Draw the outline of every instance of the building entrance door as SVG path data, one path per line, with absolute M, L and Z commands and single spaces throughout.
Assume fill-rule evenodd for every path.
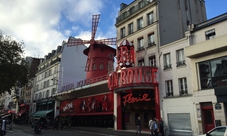
M 205 103 L 207 104 L 203 104 L 201 105 L 203 116 L 203 121 L 205 132 L 207 132 L 213 128 L 215 127 L 214 122 L 214 115 L 213 110 L 212 103 Z

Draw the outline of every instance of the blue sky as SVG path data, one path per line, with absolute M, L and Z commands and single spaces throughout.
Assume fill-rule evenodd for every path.
M 91 36 L 91 19 L 93 14 L 101 14 L 97 32 L 96 35 L 96 39 L 116 37 L 116 33 L 115 22 L 121 3 L 123 2 L 129 5 L 133 0 L 69 0 L 6 0 L 0 0 L 0 28 L 3 32 L 5 34 L 12 36 L 14 39 L 25 42 L 25 56 L 29 56 L 42 58 L 54 49 L 70 36 L 73 36 L 81 38 L 85 40 L 90 40 Z M 209 19 L 227 12 L 227 0 L 205 0 L 207 12 L 207 18 Z

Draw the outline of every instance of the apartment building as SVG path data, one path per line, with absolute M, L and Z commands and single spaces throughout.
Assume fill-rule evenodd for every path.
M 86 74 L 84 71 L 84 67 L 86 62 L 86 57 L 83 53 L 83 51 L 86 47 L 83 45 L 79 46 L 67 47 L 67 45 L 65 41 L 61 42 L 63 44 L 58 46 L 56 50 L 52 50 L 52 52 L 48 53 L 40 62 L 37 73 L 36 74 L 36 81 L 34 94 L 33 107 L 35 108 L 35 112 L 30 116 L 35 117 L 46 117 L 50 119 L 50 120 L 54 120 L 52 119 L 59 114 L 59 109 L 60 101 L 56 99 L 57 100 L 54 99 L 53 94 L 57 93 L 61 94 L 61 92 L 66 91 L 66 90 L 65 86 L 72 85 L 71 87 L 74 88 L 74 84 L 76 84 L 80 80 L 85 78 Z
M 227 114 L 227 95 L 226 91 L 227 79 L 227 71 L 226 73 L 227 65 L 227 13 L 221 15 L 196 25 L 194 29 L 190 33 L 189 40 L 190 46 L 185 48 L 185 53 L 186 57 L 190 58 L 191 62 L 191 72 L 192 76 L 194 97 L 193 96 L 194 101 L 196 125 L 198 125 L 198 133 L 204 133 L 216 126 L 223 125 L 227 124 L 226 120 Z
M 165 123 L 165 130 L 168 135 L 191 135 L 197 132 L 197 128 L 193 125 L 198 121 L 194 118 L 193 91 L 192 77 L 190 72 L 191 68 L 190 59 L 184 56 L 185 49 L 189 44 L 188 37 L 190 37 L 189 26 L 194 26 L 191 24 L 197 24 L 206 20 L 205 6 L 204 1 L 200 1 L 196 0 L 192 1 L 187 0 L 183 1 L 173 0 L 169 1 L 161 0 L 155 1 L 157 0 L 136 0 L 128 5 L 122 2 L 115 25 L 117 29 L 117 43 L 119 44 L 125 39 L 133 43 L 136 51 L 136 66 L 154 66 L 158 68 L 158 75 L 160 103 L 160 113 Z M 139 113 L 133 118 L 137 118 L 136 116 L 142 116 L 142 121 L 145 120 L 144 115 Z

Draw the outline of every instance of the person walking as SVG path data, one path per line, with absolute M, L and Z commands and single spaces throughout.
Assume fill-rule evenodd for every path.
M 141 121 L 139 116 L 136 122 L 137 127 L 137 131 L 136 134 L 138 134 L 138 132 L 141 136 Z
M 57 117 L 54 121 L 53 128 L 54 131 L 55 129 L 58 130 L 59 122 L 58 118 Z
M 161 136 L 164 136 L 164 120 L 163 122 L 162 117 L 159 122 L 160 130 Z
M 61 131 L 64 127 L 65 125 L 65 121 L 62 117 L 61 124 Z
M 154 136 L 158 136 L 159 134 L 158 123 L 156 118 L 154 119 L 153 128 Z
M 151 134 L 151 136 L 154 136 L 153 128 L 154 122 L 150 117 L 150 119 L 148 124 Z

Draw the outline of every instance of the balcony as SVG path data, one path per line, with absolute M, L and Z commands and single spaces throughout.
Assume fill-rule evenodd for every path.
M 187 65 L 185 63 L 185 59 L 184 61 L 178 61 L 176 64 L 177 67 Z
M 140 46 L 142 47 L 138 47 L 137 51 L 139 51 L 144 50 L 144 46 Z
M 151 47 L 156 45 L 156 43 L 154 42 L 149 42 L 148 45 L 148 47 Z
M 166 64 L 168 65 L 164 65 L 164 70 L 171 69 L 172 68 L 171 64 Z
M 171 91 L 167 91 L 166 95 L 167 97 L 172 96 L 173 96 L 173 92 Z
M 188 91 L 186 90 L 181 90 L 180 92 L 180 96 L 188 94 Z

